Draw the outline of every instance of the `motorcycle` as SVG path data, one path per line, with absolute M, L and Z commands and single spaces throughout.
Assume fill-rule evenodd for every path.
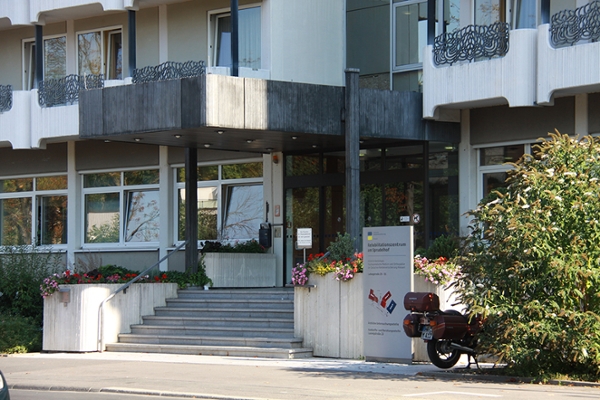
M 476 356 L 477 334 L 482 328 L 482 319 L 477 316 L 470 317 L 455 310 L 440 311 L 439 297 L 435 293 L 415 292 L 408 292 L 404 298 L 404 307 L 411 312 L 403 319 L 403 330 L 408 337 L 415 338 L 419 337 L 427 343 L 427 353 L 430 360 L 435 366 L 445 369 L 453 367 L 459 360 L 462 354 L 468 354 L 468 364 L 466 368 L 470 368 L 472 358 L 479 369 Z

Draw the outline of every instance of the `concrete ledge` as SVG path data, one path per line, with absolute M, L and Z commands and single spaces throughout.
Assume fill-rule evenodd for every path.
M 98 313 L 101 302 L 118 289 L 122 284 L 80 284 L 78 285 L 60 285 L 61 290 L 69 290 L 68 302 L 61 302 L 66 299 L 58 292 L 44 300 L 43 351 L 50 351 L 89 352 L 98 350 Z M 129 287 L 125 293 L 121 292 L 104 306 L 104 343 L 117 342 L 118 333 L 129 333 L 131 324 L 142 324 L 142 315 L 154 315 L 154 307 L 166 306 L 166 298 L 177 298 L 177 283 L 136 283 Z

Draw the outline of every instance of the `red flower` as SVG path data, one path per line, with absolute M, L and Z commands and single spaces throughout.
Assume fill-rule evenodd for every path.
M 154 280 L 158 282 L 160 279 L 157 275 L 156 277 L 155 275 Z

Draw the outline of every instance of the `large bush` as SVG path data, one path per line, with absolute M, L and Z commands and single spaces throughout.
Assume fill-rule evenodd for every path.
M 550 375 L 559 373 L 600 378 L 600 200 L 600 142 L 590 137 L 577 140 L 558 134 L 536 146 L 535 156 L 524 156 L 507 178 L 508 187 L 504 193 L 497 192 L 494 199 L 489 197 L 470 213 L 473 218 L 473 231 L 467 240 L 469 252 L 461 258 L 463 276 L 458 283 L 458 289 L 462 300 L 472 312 L 485 316 L 484 330 L 480 336 L 479 352 L 497 355 L 501 362 L 506 362 L 515 372 L 526 375 Z
M 42 347 L 42 331 L 37 322 L 32 319 L 18 315 L 5 314 L 0 311 L 0 354 L 23 353 L 40 351 Z
M 46 249 L 36 249 L 29 246 L 6 246 L 0 248 L 0 313 L 15 315 L 31 318 L 41 328 L 43 316 L 43 300 L 40 294 L 40 283 L 50 274 L 65 266 L 59 254 L 50 252 Z

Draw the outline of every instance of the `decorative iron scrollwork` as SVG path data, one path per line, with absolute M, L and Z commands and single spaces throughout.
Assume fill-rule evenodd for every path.
M 168 61 L 157 66 L 150 66 L 134 70 L 132 79 L 133 83 L 144 83 L 149 82 L 184 78 L 204 75 L 206 72 L 204 61 L 188 61 L 183 63 Z
M 594 42 L 600 39 L 600 1 L 593 1 L 585 5 L 574 10 L 564 10 L 557 13 L 552 16 L 550 26 L 551 40 L 553 47 L 558 47 L 572 45 L 580 41 L 587 40 Z
M 489 26 L 474 25 L 470 25 L 455 31 L 437 36 L 434 41 L 434 62 L 436 65 L 451 64 L 461 61 L 471 61 L 479 59 L 490 59 L 496 56 L 501 57 L 507 54 L 509 47 L 509 23 L 497 22 Z
M 89 89 L 96 89 L 104 87 L 104 78 L 102 74 L 96 75 L 88 75 L 84 76 L 72 74 L 59 79 L 46 79 L 41 82 L 38 94 L 38 100 L 41 107 L 51 107 L 78 103 L 79 91 Z
M 12 107 L 13 103 L 13 94 L 12 85 L 0 85 L 0 112 L 5 112 L 9 111 Z

